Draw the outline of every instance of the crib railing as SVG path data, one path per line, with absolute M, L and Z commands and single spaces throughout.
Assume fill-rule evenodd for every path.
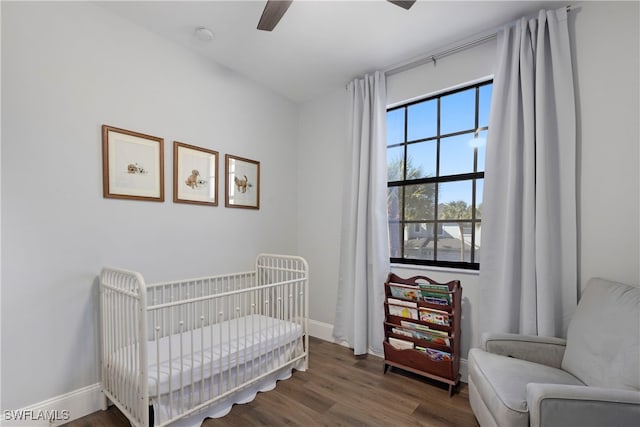
M 103 388 L 106 396 L 119 407 L 135 426 L 148 426 L 150 422 L 149 404 L 163 396 L 166 401 L 166 413 L 161 421 L 156 416 L 155 425 L 161 426 L 197 411 L 288 365 L 301 361 L 308 367 L 308 288 L 307 263 L 303 258 L 263 254 L 256 259 L 256 271 L 146 285 L 140 273 L 106 268 L 101 274 L 101 297 L 103 340 Z M 255 356 L 268 360 L 266 364 L 254 364 Z M 161 360 L 169 360 L 168 364 L 161 365 Z M 168 377 L 168 385 L 160 380 Z M 273 345 L 266 350 L 260 346 Z
M 102 269 L 100 281 L 102 344 L 102 389 L 107 398 L 117 406 L 130 420 L 134 426 L 149 426 L 149 402 L 147 377 L 146 302 L 145 281 L 140 273 L 119 269 Z
M 304 332 L 308 331 L 308 264 L 306 260 L 301 257 L 270 254 L 259 254 L 256 260 L 256 274 L 257 286 L 262 286 L 272 283 L 290 283 L 299 285 L 295 292 L 290 292 L 286 293 L 288 300 L 286 307 L 291 311 L 285 314 L 294 318 L 302 325 Z M 305 352 L 309 350 L 309 338 L 308 333 L 304 333 L 304 346 Z M 282 299 L 283 295 L 275 295 L 275 300 Z M 305 369 L 308 369 L 308 356 L 305 360 Z
M 175 281 L 158 283 L 147 286 L 147 298 L 150 314 L 148 321 L 148 339 L 157 339 L 183 331 L 187 331 L 203 327 L 227 318 L 220 319 L 219 315 L 221 298 L 214 298 L 220 295 L 239 295 L 238 291 L 255 287 L 256 271 L 189 279 L 181 281 Z M 171 321 L 175 318 L 180 318 L 183 323 Z

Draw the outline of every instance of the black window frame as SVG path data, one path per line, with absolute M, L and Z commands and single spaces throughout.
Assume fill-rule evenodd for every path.
M 475 242 L 477 226 L 481 224 L 481 215 L 477 218 L 477 180 L 484 180 L 485 170 L 478 171 L 478 148 L 474 146 L 473 172 L 459 174 L 440 176 L 440 164 L 441 140 L 445 138 L 462 135 L 475 135 L 488 130 L 488 126 L 479 126 L 480 110 L 480 89 L 485 86 L 494 84 L 492 78 L 453 89 L 386 109 L 388 113 L 397 110 L 404 109 L 404 136 L 402 142 L 387 145 L 387 148 L 403 147 L 403 161 L 402 180 L 388 181 L 388 188 L 399 187 L 404 190 L 405 186 L 423 184 L 434 184 L 435 199 L 433 220 L 406 220 L 404 212 L 405 202 L 400 204 L 400 219 L 392 225 L 398 226 L 398 232 L 403 236 L 405 225 L 413 224 L 432 224 L 433 230 L 434 249 L 433 260 L 414 258 L 405 258 L 405 241 L 401 238 L 400 257 L 390 257 L 390 263 L 419 265 L 463 269 L 479 270 L 480 264 L 475 252 Z M 473 129 L 467 129 L 441 135 L 441 99 L 449 95 L 469 90 L 475 89 L 475 125 Z M 439 218 L 438 184 L 449 182 L 467 181 L 472 179 L 472 200 L 471 219 L 449 220 Z M 464 223 L 466 227 L 471 227 L 470 262 L 437 260 L 438 243 L 438 235 L 436 231 L 445 223 Z M 426 141 L 436 141 L 436 176 L 413 179 L 406 179 L 407 165 L 407 146 Z M 437 130 L 435 136 L 411 140 L 407 140 L 409 124 L 408 120 L 410 107 L 417 104 L 426 102 L 436 100 L 437 106 Z M 389 230 L 393 222 L 389 219 Z

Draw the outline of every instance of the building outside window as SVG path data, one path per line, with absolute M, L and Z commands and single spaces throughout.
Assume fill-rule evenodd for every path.
M 481 236 L 482 206 L 486 142 L 493 81 L 489 80 L 442 93 L 387 109 L 388 216 L 391 251 L 391 262 L 429 265 L 460 268 L 478 269 L 481 257 Z

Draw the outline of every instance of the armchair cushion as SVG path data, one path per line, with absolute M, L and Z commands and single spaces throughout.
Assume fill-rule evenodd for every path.
M 561 368 L 580 378 L 585 384 L 591 386 L 617 388 L 631 390 L 640 390 L 640 288 L 595 278 L 590 280 L 570 323 L 567 333 L 567 346 Z
M 487 352 L 474 348 L 469 351 L 469 377 L 494 419 L 500 420 L 500 425 L 519 426 L 528 426 L 529 420 L 526 391 L 527 384 L 531 382 L 554 384 L 584 385 L 581 381 L 565 371 L 545 365 Z

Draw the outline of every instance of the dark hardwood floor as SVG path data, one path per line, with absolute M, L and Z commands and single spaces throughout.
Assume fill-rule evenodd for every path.
M 310 338 L 310 368 L 305 372 L 294 372 L 292 378 L 279 382 L 274 390 L 258 394 L 253 402 L 234 406 L 229 414 L 223 418 L 206 420 L 201 427 L 262 426 L 413 426 L 438 427 L 444 426 L 477 427 L 477 423 L 470 409 L 466 384 L 461 384 L 453 397 L 449 398 L 447 386 L 393 368 L 383 375 L 383 360 L 373 356 L 355 358 L 349 349 L 333 343 Z M 129 427 L 128 421 L 113 405 L 109 410 L 97 412 L 67 424 L 66 427 Z

